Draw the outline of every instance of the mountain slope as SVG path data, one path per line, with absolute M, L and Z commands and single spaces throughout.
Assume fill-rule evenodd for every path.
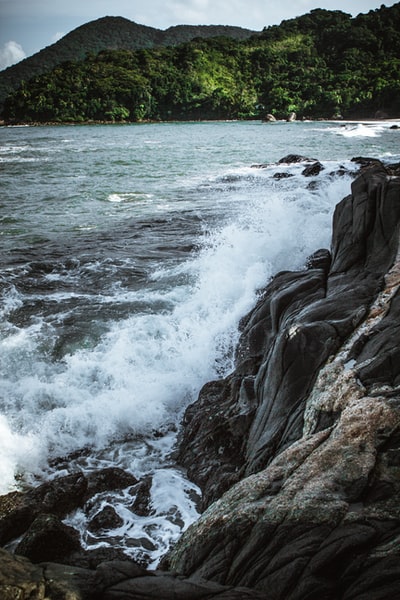
M 28 72 L 29 82 L 22 77 L 16 84 L 20 87 L 5 99 L 1 117 L 8 123 L 174 120 L 263 118 L 268 114 L 282 120 L 294 112 L 298 118 L 373 118 L 377 116 L 397 117 L 400 113 L 400 2 L 389 8 L 384 7 L 355 17 L 340 11 L 314 9 L 307 14 L 268 28 L 257 34 L 220 26 L 200 27 L 177 26 L 164 32 L 133 24 L 123 19 L 109 18 L 90 24 L 95 33 L 85 38 L 86 28 L 75 31 L 66 39 L 74 51 L 82 53 L 84 47 L 90 49 L 84 59 L 69 60 L 39 75 Z M 129 44 L 141 46 L 136 50 L 121 48 Z M 247 39 L 228 37 L 229 32 L 237 36 L 248 35 Z M 112 47 L 97 52 L 103 44 Z M 104 22 L 110 25 L 104 32 Z
M 19 86 L 21 82 L 51 70 L 58 65 L 64 62 L 84 59 L 86 55 L 91 53 L 96 54 L 103 50 L 111 49 L 134 50 L 159 46 L 177 45 L 182 42 L 186 42 L 198 37 L 206 38 L 222 36 L 240 40 L 248 38 L 256 32 L 232 26 L 190 26 L 182 25 L 171 27 L 165 31 L 138 24 L 122 17 L 114 17 L 106 16 L 83 25 L 73 30 L 57 42 L 15 65 L 11 66 L 0 73 L 0 106 L 8 94 Z

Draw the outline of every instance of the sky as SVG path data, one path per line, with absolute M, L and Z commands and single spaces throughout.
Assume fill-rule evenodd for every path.
M 265 27 L 304 14 L 315 8 L 338 10 L 355 15 L 380 7 L 383 3 L 389 7 L 397 1 L 367 0 L 266 0 L 0 0 L 0 70 L 17 62 L 52 44 L 69 32 L 81 25 L 104 16 L 122 16 L 137 23 L 161 29 L 180 24 L 205 25 L 210 24 L 239 26 L 260 32 Z

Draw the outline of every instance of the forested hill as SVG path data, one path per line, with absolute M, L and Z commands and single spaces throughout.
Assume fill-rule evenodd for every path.
M 165 31 L 162 38 L 172 45 L 161 46 L 159 39 L 151 38 L 155 30 L 139 26 L 142 48 L 134 50 L 105 50 L 96 54 L 94 48 L 84 59 L 65 62 L 46 72 L 21 83 L 21 87 L 7 98 L 3 113 L 6 122 L 47 122 L 117 121 L 262 118 L 268 113 L 283 119 L 289 112 L 295 112 L 298 118 L 330 118 L 337 116 L 360 118 L 374 117 L 377 111 L 388 116 L 400 117 L 400 2 L 391 7 L 384 7 L 353 18 L 344 12 L 316 9 L 305 15 L 265 29 L 260 33 L 239 39 L 222 35 L 207 38 L 198 36 L 201 32 L 216 33 L 215 29 L 178 27 Z M 177 44 L 177 40 L 193 34 L 192 40 Z
M 158 46 L 176 45 L 190 40 L 196 37 L 206 38 L 219 36 L 223 36 L 239 40 L 248 38 L 256 32 L 239 27 L 214 25 L 208 26 L 197 26 L 181 25 L 162 30 L 138 24 L 122 17 L 103 17 L 78 27 L 50 46 L 14 65 L 0 72 L 0 106 L 11 91 L 20 85 L 21 81 L 26 81 L 34 76 L 47 72 L 63 62 L 83 60 L 90 53 L 97 54 L 101 51 L 109 49 L 133 50 Z

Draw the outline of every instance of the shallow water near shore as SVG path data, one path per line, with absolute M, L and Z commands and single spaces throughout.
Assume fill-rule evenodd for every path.
M 254 306 L 258 292 L 276 271 L 302 268 L 308 255 L 320 247 L 329 247 L 334 206 L 348 193 L 356 166 L 350 159 L 354 156 L 373 156 L 389 163 L 400 160 L 400 133 L 389 123 L 298 123 L 222 122 L 97 126 L 22 127 L 0 128 L 0 167 L 2 171 L 0 206 L 1 271 L 0 338 L 0 493 L 4 493 L 78 470 L 86 472 L 114 465 L 132 472 L 138 479 L 152 475 L 150 513 L 145 516 L 134 514 L 132 490 L 100 494 L 90 505 L 68 517 L 67 522 L 77 527 L 87 548 L 110 544 L 153 566 L 196 516 L 197 489 L 174 463 L 173 452 L 183 412 L 205 382 L 225 375 L 231 371 L 240 318 Z M 303 177 L 304 164 L 275 164 L 290 152 L 320 160 L 324 168 L 317 177 Z M 89 521 L 105 506 L 113 506 L 120 518 L 118 527 L 94 531 Z

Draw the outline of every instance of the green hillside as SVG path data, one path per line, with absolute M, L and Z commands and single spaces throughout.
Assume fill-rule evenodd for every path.
M 161 46 L 176 45 L 180 43 L 189 41 L 196 37 L 208 38 L 222 35 L 240 40 L 250 37 L 254 32 L 239 27 L 221 26 L 176 26 L 163 31 L 158 29 L 137 24 L 127 19 L 120 17 L 104 17 L 78 27 L 54 44 L 45 48 L 34 55 L 0 72 L 0 106 L 8 94 L 19 86 L 21 82 L 29 80 L 32 76 L 36 76 L 49 71 L 63 62 L 83 60 L 89 54 L 96 54 L 103 50 L 114 49 L 132 50 Z
M 400 3 L 389 8 L 385 7 L 353 18 L 344 12 L 316 9 L 305 15 L 265 29 L 261 33 L 240 39 L 225 36 L 199 38 L 197 28 L 171 28 L 170 46 L 151 45 L 148 28 L 143 29 L 142 45 L 147 39 L 147 47 L 139 50 L 106 50 L 96 54 L 94 50 L 82 60 L 69 61 L 22 84 L 20 89 L 6 99 L 3 117 L 10 122 L 49 122 L 118 121 L 261 118 L 268 113 L 282 119 L 293 110 L 298 118 L 373 117 L 378 110 L 390 116 L 400 116 Z M 184 34 L 189 35 L 191 29 L 196 38 L 177 45 L 171 42 Z

